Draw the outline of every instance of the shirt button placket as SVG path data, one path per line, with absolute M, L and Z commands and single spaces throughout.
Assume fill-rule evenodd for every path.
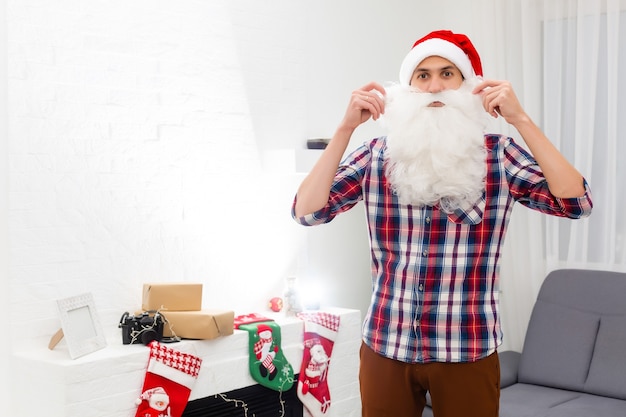
M 430 234 L 431 220 L 432 220 L 430 210 L 427 208 L 425 208 L 424 217 L 424 232 L 423 236 L 424 236 L 422 244 L 424 249 L 422 250 L 421 254 L 423 258 L 427 258 L 429 254 L 428 246 L 430 238 Z M 418 290 L 420 293 L 424 291 L 423 274 L 420 274 L 420 281 L 418 285 Z M 422 265 L 422 271 L 425 271 L 425 269 Z
M 424 248 L 422 252 L 422 256 L 425 258 L 429 256 L 428 245 L 430 240 L 430 236 L 431 220 L 432 222 L 431 216 L 429 212 L 428 211 L 425 215 L 424 222 L 425 223 L 424 228 L 424 240 L 423 244 Z
M 417 286 L 417 290 L 419 294 L 420 306 L 424 299 L 423 293 L 425 289 L 424 278 L 427 272 L 427 258 L 429 254 L 428 247 L 430 240 L 430 232 L 432 220 L 432 213 L 429 207 L 425 207 L 423 213 L 423 228 L 422 249 L 421 255 L 422 257 L 420 264 L 419 282 Z M 416 323 L 415 327 L 417 331 L 418 337 L 421 340 L 421 327 L 420 322 L 421 314 L 418 314 L 415 323 Z M 416 353 L 419 362 L 423 359 L 423 353 L 419 349 Z
M 431 212 L 429 208 L 424 208 L 424 239 L 422 243 L 423 247 L 422 252 L 422 258 L 428 258 L 428 245 L 430 242 L 430 231 L 432 219 Z M 420 293 L 424 291 L 423 273 L 420 277 L 420 282 L 417 288 Z M 425 271 L 427 269 L 422 265 L 422 271 Z M 424 264 L 426 264 L 427 260 L 423 260 Z

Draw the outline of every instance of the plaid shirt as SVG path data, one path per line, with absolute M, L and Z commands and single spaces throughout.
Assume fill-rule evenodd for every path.
M 490 355 L 501 344 L 502 336 L 498 314 L 499 292 L 499 260 L 510 214 L 516 201 L 532 209 L 552 215 L 571 218 L 581 218 L 589 215 L 592 208 L 591 196 L 586 184 L 587 193 L 583 197 L 563 199 L 554 197 L 549 191 L 546 180 L 534 158 L 511 139 L 498 135 L 485 135 L 488 165 L 484 197 L 472 207 L 446 214 L 434 206 L 420 207 L 400 204 L 388 185 L 383 166 L 386 137 L 377 138 L 363 145 L 350 154 L 338 169 L 327 205 L 319 211 L 300 218 L 295 217 L 295 200 L 292 212 L 296 221 L 303 225 L 315 225 L 331 221 L 336 215 L 349 209 L 362 199 L 365 204 L 369 230 L 372 263 L 373 297 L 363 325 L 363 338 L 366 344 L 383 356 L 409 363 L 452 362 L 472 362 Z

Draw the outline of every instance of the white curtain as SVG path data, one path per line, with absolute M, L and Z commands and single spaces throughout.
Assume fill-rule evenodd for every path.
M 544 42 L 544 130 L 554 139 L 561 150 L 586 176 L 591 185 L 594 198 L 594 213 L 590 218 L 581 222 L 568 222 L 557 219 L 546 219 L 546 257 L 549 269 L 568 266 L 626 271 L 626 223 L 620 209 L 626 202 L 626 170 L 623 159 L 626 154 L 626 79 L 626 9 L 622 0 L 571 1 L 547 1 L 542 3 Z
M 529 317 L 543 279 L 549 271 L 559 268 L 578 268 L 626 271 L 626 217 L 620 211 L 626 204 L 626 100 L 626 0 L 482 0 L 477 14 L 484 17 L 473 31 L 486 51 L 497 76 L 510 80 L 527 112 L 553 142 L 587 179 L 592 189 L 594 210 L 588 219 L 574 221 L 545 216 L 520 207 L 516 208 L 510 224 L 501 265 L 501 317 L 504 334 L 504 349 L 521 350 Z M 501 131 L 522 141 L 518 133 L 508 126 L 501 124 Z

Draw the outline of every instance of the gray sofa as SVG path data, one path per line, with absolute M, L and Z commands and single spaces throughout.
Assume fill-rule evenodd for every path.
M 532 313 L 521 353 L 508 351 L 500 352 L 501 380 L 500 417 L 626 417 L 626 273 L 572 269 L 563 269 L 550 272 L 542 285 Z M 432 416 L 432 410 L 426 409 L 423 416 Z

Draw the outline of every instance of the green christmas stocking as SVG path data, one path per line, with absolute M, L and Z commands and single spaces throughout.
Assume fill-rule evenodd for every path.
M 281 348 L 281 339 L 280 326 L 273 321 L 265 321 L 246 324 L 242 324 L 237 327 L 249 333 L 249 367 L 252 378 L 261 385 L 277 391 L 285 391 L 290 389 L 294 382 L 294 374 L 293 369 L 285 357 Z

